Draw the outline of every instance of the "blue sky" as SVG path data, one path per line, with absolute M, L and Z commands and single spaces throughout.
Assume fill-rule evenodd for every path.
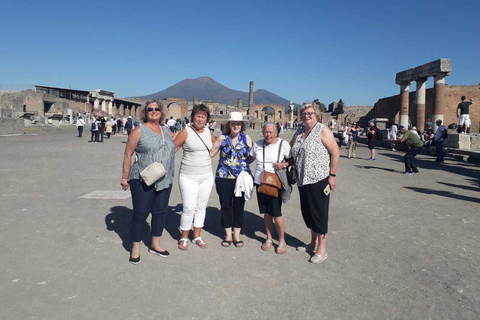
M 317 99 L 327 104 L 342 99 L 346 104 L 372 105 L 380 98 L 397 94 L 400 88 L 394 83 L 395 73 L 441 58 L 451 58 L 452 72 L 445 83 L 455 85 L 480 83 L 480 0 L 454 1 L 437 0 L 373 1 L 249 1 L 169 1 L 45 1 L 33 2 L 21 1 L 1 1 L 0 10 L 0 89 L 36 84 L 90 90 L 99 88 L 115 92 L 120 97 L 144 95 L 160 91 L 186 78 L 207 76 L 232 89 L 248 91 L 249 81 L 255 81 L 255 89 L 266 89 L 296 103 Z M 427 88 L 434 86 L 431 78 L 427 83 Z M 415 91 L 415 83 L 409 90 Z

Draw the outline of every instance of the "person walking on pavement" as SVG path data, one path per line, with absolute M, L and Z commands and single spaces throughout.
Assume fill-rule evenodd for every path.
M 132 117 L 130 116 L 128 116 L 128 119 L 125 124 L 125 130 L 127 131 L 127 135 L 130 135 L 131 131 L 132 131 L 133 127 Z
M 77 120 L 76 124 L 78 131 L 78 137 L 81 138 L 82 138 L 83 130 L 85 125 L 86 125 L 84 120 L 83 120 L 82 116 L 79 116 L 78 120 Z
M 393 124 L 389 129 L 389 133 L 391 144 L 391 149 L 392 151 L 396 151 L 395 147 L 395 143 L 393 141 L 397 140 L 398 127 L 397 124 Z
M 88 142 L 92 142 L 94 143 L 99 142 L 99 121 L 95 118 L 92 119 L 91 130 L 91 140 Z

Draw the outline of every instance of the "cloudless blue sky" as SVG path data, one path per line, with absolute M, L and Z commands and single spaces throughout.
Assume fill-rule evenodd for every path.
M 341 99 L 347 104 L 372 105 L 380 98 L 397 94 L 400 88 L 394 83 L 395 73 L 441 58 L 451 58 L 452 72 L 445 83 L 455 85 L 480 83 L 480 1 L 476 0 L 333 1 L 303 1 L 258 0 L 232 1 L 219 0 L 95 1 L 46 0 L 42 1 L 1 1 L 0 10 L 0 88 L 35 84 L 89 90 L 100 88 L 114 92 L 119 97 L 146 95 L 162 90 L 184 79 L 208 76 L 231 89 L 248 91 L 249 81 L 255 81 L 255 89 L 265 89 L 298 103 L 317 98 L 326 104 Z M 433 80 L 428 80 L 427 88 L 432 87 Z M 415 83 L 410 90 L 415 91 Z

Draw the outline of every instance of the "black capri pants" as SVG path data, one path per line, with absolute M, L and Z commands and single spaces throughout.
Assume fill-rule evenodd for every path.
M 328 177 L 314 184 L 305 185 L 302 187 L 298 187 L 300 195 L 300 200 L 302 215 L 308 229 L 312 229 L 316 234 L 327 234 L 328 228 L 329 196 L 325 196 L 323 191 L 328 184 Z

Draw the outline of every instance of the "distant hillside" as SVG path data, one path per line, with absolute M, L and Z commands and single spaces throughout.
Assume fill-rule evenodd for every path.
M 197 97 L 200 100 L 209 100 L 216 101 L 223 104 L 236 105 L 238 99 L 241 99 L 244 105 L 248 105 L 248 92 L 239 91 L 228 88 L 208 77 L 200 77 L 195 79 L 186 79 L 162 91 L 135 98 L 149 99 L 147 98 L 162 99 L 170 97 L 173 98 L 184 98 L 189 101 L 193 101 L 193 97 Z M 254 90 L 254 104 L 275 104 L 288 106 L 290 101 L 266 90 L 263 89 Z

